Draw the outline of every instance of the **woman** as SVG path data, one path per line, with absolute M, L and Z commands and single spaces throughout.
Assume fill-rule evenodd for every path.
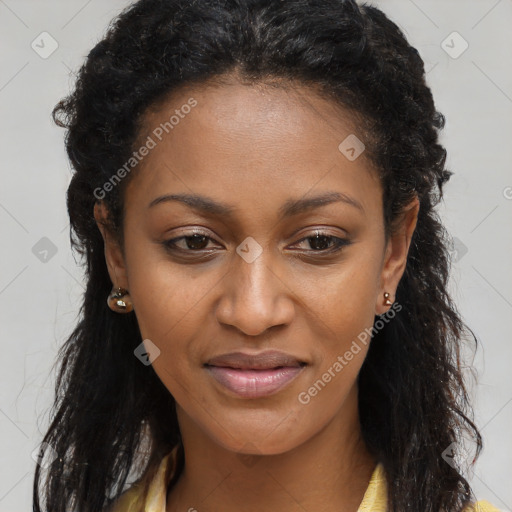
M 87 260 L 87 284 L 81 320 L 63 348 L 54 417 L 44 441 L 56 453 L 43 486 L 48 510 L 135 512 L 293 510 L 353 511 L 496 511 L 488 502 L 476 502 L 464 474 L 481 450 L 481 437 L 470 417 L 471 410 L 461 374 L 460 348 L 468 331 L 447 292 L 449 264 L 446 233 L 434 209 L 452 172 L 444 168 L 446 152 L 437 140 L 444 123 L 426 83 L 423 62 L 395 24 L 376 8 L 341 0 L 225 1 L 142 0 L 126 8 L 87 57 L 72 94 L 55 106 L 54 121 L 67 128 L 66 148 L 75 171 L 67 196 L 74 246 Z M 476 452 L 462 457 L 458 445 L 464 434 L 475 442 Z M 34 482 L 34 510 L 41 511 L 39 467 Z

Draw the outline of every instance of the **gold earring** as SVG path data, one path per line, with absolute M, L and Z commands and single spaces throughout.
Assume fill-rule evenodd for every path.
M 133 306 L 131 301 L 129 297 L 128 291 L 120 287 L 113 286 L 112 290 L 107 299 L 107 303 L 110 309 L 115 312 L 122 313 L 128 313 L 133 310 Z
M 389 300 L 390 294 L 387 292 L 385 292 L 384 295 L 385 302 L 383 303 L 386 305 L 392 305 L 393 303 Z

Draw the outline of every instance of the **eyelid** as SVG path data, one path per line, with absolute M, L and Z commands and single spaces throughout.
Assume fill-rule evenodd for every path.
M 215 239 L 215 237 L 211 236 L 206 228 L 198 227 L 194 228 L 189 228 L 178 236 L 172 238 L 165 241 L 176 240 L 180 238 L 184 238 L 196 235 L 204 236 L 218 243 Z M 294 243 L 296 243 L 308 238 L 316 236 L 322 236 L 336 238 L 341 238 L 340 236 L 329 233 L 327 227 L 325 228 L 313 228 L 312 231 L 306 231 L 306 234 L 301 238 Z M 300 229 L 295 231 L 289 238 L 295 238 L 300 231 Z M 304 230 L 308 230 L 307 226 Z
M 184 249 L 175 245 L 180 241 L 193 236 L 198 235 L 206 238 L 208 243 L 212 242 L 219 245 L 223 245 L 214 238 L 207 232 L 199 228 L 189 228 L 189 230 L 185 231 L 177 236 L 173 236 L 172 238 L 166 239 L 161 242 L 164 247 L 167 251 L 179 253 L 187 253 L 191 255 L 195 254 L 199 255 L 204 252 L 212 252 L 212 248 L 206 248 L 198 250 Z
M 324 237 L 331 240 L 332 246 L 326 249 L 318 250 L 308 249 L 310 250 L 305 249 L 304 251 L 309 254 L 326 255 L 340 252 L 343 247 L 346 247 L 352 244 L 351 240 L 347 238 L 343 238 L 329 233 L 329 232 L 317 229 L 314 234 L 310 234 L 303 237 L 299 240 L 293 244 L 296 245 L 316 236 Z
M 326 228 L 316 228 L 311 232 L 306 234 L 298 240 L 295 241 L 293 245 L 296 245 L 316 236 L 324 237 L 331 240 L 333 244 L 331 247 L 322 250 L 304 249 L 305 252 L 310 254 L 325 255 L 340 252 L 342 248 L 347 246 L 353 243 L 347 238 L 345 238 L 331 234 Z M 197 250 L 185 249 L 176 246 L 177 242 L 186 238 L 196 235 L 204 237 L 208 240 L 221 245 L 220 242 L 217 241 L 207 233 L 197 228 L 191 228 L 190 231 L 185 232 L 179 236 L 164 241 L 163 244 L 168 250 L 193 254 L 201 254 L 202 251 L 212 251 L 206 248 Z

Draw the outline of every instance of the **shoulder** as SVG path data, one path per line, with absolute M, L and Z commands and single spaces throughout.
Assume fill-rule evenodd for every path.
M 388 509 L 387 480 L 386 474 L 382 463 L 378 463 L 374 471 L 363 499 L 358 512 L 384 512 Z M 466 506 L 462 512 L 503 512 L 487 501 L 481 500 Z
M 470 505 L 465 509 L 464 508 L 464 512 L 500 512 L 500 510 L 488 502 L 484 500 L 482 500 Z
M 177 461 L 180 445 L 176 445 L 168 454 L 163 457 L 159 463 L 151 465 L 145 472 L 143 476 L 117 498 L 105 512 L 139 512 L 149 506 L 150 510 L 162 509 L 165 505 L 166 492 L 169 485 L 176 472 L 177 466 Z
M 119 496 L 111 505 L 105 512 L 136 512 L 138 509 L 138 502 L 142 492 L 142 485 L 135 484 Z

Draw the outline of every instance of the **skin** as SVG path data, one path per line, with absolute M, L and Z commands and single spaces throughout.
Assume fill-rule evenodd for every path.
M 199 512 L 279 510 L 283 512 L 311 510 L 356 512 L 376 464 L 362 440 L 358 414 L 356 379 L 369 347 L 365 345 L 307 405 L 298 400 L 299 393 L 307 391 L 347 350 L 365 328 L 371 329 L 375 315 L 387 312 L 382 293 L 389 292 L 392 301 L 404 269 L 419 206 L 417 198 L 405 209 L 395 233 L 386 244 L 382 211 L 382 187 L 364 154 L 351 162 L 337 149 L 341 141 L 357 130 L 349 115 L 308 87 L 272 87 L 243 85 L 234 78 L 220 85 L 205 84 L 182 90 L 145 115 L 141 141 L 193 96 L 198 103 L 140 163 L 125 190 L 124 252 L 102 223 L 107 212 L 102 202 L 95 205 L 94 214 L 105 241 L 105 255 L 112 284 L 128 289 L 143 338 L 151 340 L 162 352 L 151 364 L 176 401 L 186 460 L 184 472 L 167 496 L 167 512 L 196 508 Z M 254 400 L 233 396 L 212 378 L 202 366 L 211 357 L 233 351 L 259 352 L 268 349 L 279 349 L 309 363 L 299 376 L 276 394 Z M 346 194 L 360 203 L 362 210 L 343 202 L 333 202 L 281 220 L 278 209 L 287 201 L 333 191 Z M 233 218 L 200 212 L 175 200 L 147 208 L 152 199 L 173 193 L 199 194 L 234 207 Z M 345 238 L 352 242 L 336 253 L 322 255 L 321 249 L 335 245 L 329 239 L 319 246 L 314 245 L 315 228 L 329 236 Z M 173 255 L 161 243 L 188 234 L 196 228 L 210 238 L 200 243 L 183 239 L 177 242 L 182 251 Z M 249 236 L 261 246 L 262 254 L 249 264 L 235 250 Z

